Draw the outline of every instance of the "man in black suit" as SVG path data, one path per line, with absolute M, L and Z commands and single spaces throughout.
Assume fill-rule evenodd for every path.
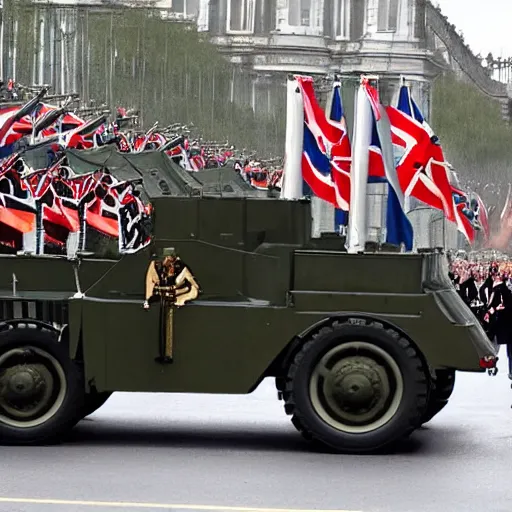
M 485 317 L 489 324 L 489 333 L 492 340 L 495 336 L 498 344 L 507 346 L 508 370 L 508 376 L 512 381 L 512 292 L 508 286 L 510 275 L 503 273 L 495 281 L 489 299 L 487 313 Z

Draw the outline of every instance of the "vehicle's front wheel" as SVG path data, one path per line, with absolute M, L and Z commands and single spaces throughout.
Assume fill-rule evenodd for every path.
M 335 321 L 329 326 L 324 327 L 301 347 L 288 369 L 283 394 L 287 413 L 292 414 L 292 422 L 307 440 L 318 441 L 337 452 L 360 453 L 376 451 L 410 434 L 416 427 L 426 408 L 428 385 L 425 368 L 418 352 L 408 340 L 377 322 L 359 319 L 351 319 L 343 322 Z
M 71 360 L 66 349 L 59 341 L 56 333 L 39 325 L 31 326 L 9 326 L 4 324 L 0 333 L 0 443 L 5 444 L 38 444 L 57 441 L 76 424 L 83 406 L 84 392 L 83 373 L 78 365 Z

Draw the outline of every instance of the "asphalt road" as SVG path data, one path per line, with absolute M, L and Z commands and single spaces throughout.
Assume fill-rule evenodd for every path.
M 61 446 L 28 448 L 2 447 L 0 462 L 0 512 L 96 512 L 169 510 L 250 512 L 247 509 L 326 509 L 367 512 L 464 512 L 475 510 L 490 512 L 512 511 L 511 470 L 512 454 L 512 393 L 505 369 L 505 356 L 502 352 L 499 375 L 493 378 L 480 374 L 459 374 L 451 404 L 426 427 L 417 432 L 395 454 L 374 456 L 350 456 L 328 455 L 312 452 L 293 428 L 277 400 L 273 381 L 266 381 L 250 396 L 221 397 L 193 395 L 165 395 L 117 394 L 99 411 L 77 427 L 69 443 Z

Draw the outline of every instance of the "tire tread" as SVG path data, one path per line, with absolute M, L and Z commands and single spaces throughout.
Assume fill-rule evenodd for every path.
M 39 324 L 31 327 L 21 322 L 0 330 L 0 350 L 4 347 L 14 346 L 33 345 L 45 350 L 59 361 L 66 375 L 67 383 L 67 393 L 62 408 L 51 418 L 45 423 L 31 429 L 23 429 L 0 424 L 0 445 L 44 445 L 56 443 L 82 419 L 80 415 L 85 395 L 84 376 L 82 367 L 70 359 L 66 346 L 58 342 L 58 331 L 44 328 Z
M 410 435 L 419 425 L 426 409 L 429 385 L 425 365 L 418 352 L 409 341 L 394 329 L 387 328 L 380 322 L 368 319 L 358 318 L 349 318 L 343 321 L 334 320 L 311 335 L 311 338 L 304 343 L 297 352 L 287 370 L 282 391 L 286 414 L 291 416 L 292 423 L 305 439 L 316 444 L 324 444 L 304 415 L 295 406 L 294 389 L 294 378 L 305 355 L 322 336 L 329 335 L 346 324 L 368 327 L 382 330 L 394 339 L 403 350 L 414 367 L 416 385 L 421 391 L 417 393 L 416 407 L 410 413 L 408 419 L 408 427 L 403 437 Z

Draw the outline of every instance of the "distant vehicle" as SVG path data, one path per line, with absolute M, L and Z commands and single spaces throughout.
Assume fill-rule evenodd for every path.
M 122 210 L 130 202 L 122 201 L 118 211 L 119 251 L 106 250 L 107 243 L 66 254 L 0 254 L 0 439 L 3 444 L 37 444 L 62 440 L 71 427 L 103 405 L 113 392 L 162 392 L 235 394 L 251 393 L 265 377 L 273 377 L 287 414 L 304 437 L 337 452 L 371 452 L 401 440 L 444 408 L 454 388 L 455 371 L 482 372 L 495 367 L 497 351 L 449 281 L 446 256 L 439 250 L 417 254 L 380 253 L 346 254 L 340 239 L 311 239 L 311 206 L 309 202 L 249 197 L 170 196 L 151 182 L 153 172 L 144 177 L 144 193 L 152 206 L 150 226 L 146 215 L 138 236 L 133 234 L 133 217 Z

